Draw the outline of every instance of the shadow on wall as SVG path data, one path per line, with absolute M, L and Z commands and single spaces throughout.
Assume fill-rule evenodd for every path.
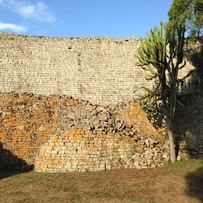
M 181 131 L 183 133 L 180 138 L 179 147 L 181 147 L 181 142 L 183 141 L 182 145 L 185 145 L 186 151 L 190 158 L 196 157 L 201 159 L 201 166 L 195 171 L 187 174 L 185 178 L 187 183 L 186 195 L 197 199 L 203 202 L 203 166 L 202 168 L 203 162 L 203 128 L 202 124 L 203 114 L 203 107 L 202 109 L 203 103 L 203 37 L 199 38 L 200 47 L 199 51 L 191 50 L 189 57 L 190 62 L 194 65 L 195 71 L 199 77 L 201 81 L 200 85 L 195 87 L 195 83 L 198 84 L 197 78 L 193 77 L 189 83 L 189 87 L 191 85 L 193 90 L 195 90 L 191 94 L 183 96 L 181 99 L 185 107 L 177 112 L 181 113 L 177 116 L 176 120 L 178 124 L 178 128 L 177 130 L 180 135 Z
M 196 74 L 192 77 L 190 83 L 189 81 L 189 85 L 193 86 L 193 89 L 195 84 L 197 85 L 199 83 L 198 80 L 199 78 L 202 82 L 201 83 L 202 88 L 203 86 L 203 36 L 196 39 L 195 42 L 197 45 L 197 47 L 195 47 L 195 43 L 194 46 L 195 48 L 188 48 L 187 52 L 185 53 L 187 58 L 195 68 L 195 72 Z M 189 41 L 189 43 L 193 43 L 191 42 Z M 195 76 L 198 75 L 198 77 Z
M 28 164 L 27 162 L 23 160 L 12 154 L 12 152 L 8 150 L 4 149 L 3 150 L 3 145 L 0 141 L 0 179 L 2 179 L 11 176 L 27 172 L 33 169 L 33 165 Z
M 201 201 L 202 203 L 203 201 L 203 167 L 201 167 L 194 172 L 189 173 L 185 178 L 186 178 L 187 184 L 188 185 L 186 191 L 186 195 L 190 196 L 191 197 L 195 198 Z M 203 164 L 203 161 L 202 162 Z
M 202 160 L 200 165 L 197 170 L 189 173 L 185 176 L 186 184 L 187 188 L 186 189 L 186 195 L 203 202 L 203 127 L 202 123 L 203 115 L 203 92 L 198 90 L 198 91 L 189 95 L 185 95 L 181 100 L 185 107 L 183 108 L 179 108 L 177 112 L 176 123 L 176 129 L 175 127 L 177 138 L 177 145 L 179 149 L 178 152 L 181 158 L 188 158 L 197 158 Z
M 184 106 L 185 107 L 178 107 L 175 120 L 175 133 L 177 136 L 177 145 L 181 152 L 183 148 L 188 155 L 188 157 L 203 157 L 203 125 L 202 127 L 203 110 L 202 105 L 203 107 L 203 37 L 195 38 L 195 42 L 190 49 L 188 47 L 188 53 L 186 53 L 186 57 L 192 64 L 195 68 L 194 73 L 187 84 L 186 89 L 190 92 L 184 92 L 181 94 L 179 99 Z M 189 42 L 189 44 L 193 42 Z
M 177 109 L 175 121 L 175 125 L 176 143 L 178 147 L 179 155 L 183 158 L 202 158 L 203 156 L 203 128 L 202 124 L 203 114 L 203 107 L 202 109 L 203 101 L 203 93 L 201 89 L 199 92 L 189 94 L 182 97 L 181 100 L 184 106 Z
M 197 50 L 191 49 L 188 54 L 188 58 L 195 68 L 194 75 L 187 84 L 185 88 L 178 96 L 178 98 L 185 107 L 178 106 L 176 113 L 174 124 L 175 124 L 174 129 L 176 137 L 175 136 L 175 141 L 177 157 L 183 158 L 196 158 L 201 159 L 203 164 L 203 117 L 203 36 L 199 42 L 200 44 Z M 203 169 L 202 164 L 197 170 L 190 173 L 185 177 L 187 186 L 186 194 L 203 202 Z M 154 121 L 154 127 L 158 128 L 164 125 L 164 118 L 161 113 L 156 115 L 152 118 L 150 120 Z M 200 84 L 198 83 L 200 78 Z

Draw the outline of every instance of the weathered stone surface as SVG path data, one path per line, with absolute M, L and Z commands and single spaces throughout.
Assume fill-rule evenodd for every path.
M 195 157 L 199 157 L 199 158 L 203 157 L 203 153 L 202 149 L 203 145 L 203 131 L 202 124 L 203 110 L 202 106 L 203 100 L 203 93 L 202 88 L 197 88 L 197 92 L 188 95 L 184 95 L 181 99 L 181 101 L 184 105 L 185 107 L 181 109 L 182 108 L 178 108 L 176 115 L 175 124 L 175 129 L 177 137 L 177 145 L 179 148 L 179 159 L 186 158 Z
M 72 96 L 75 98 L 89 101 L 94 104 L 107 105 L 111 104 L 124 103 L 129 100 L 140 95 L 140 87 L 148 85 L 151 86 L 150 82 L 146 82 L 145 77 L 145 72 L 140 68 L 135 65 L 137 61 L 135 57 L 136 52 L 141 43 L 137 40 L 128 38 L 65 38 L 56 38 L 18 35 L 1 32 L 0 37 L 1 42 L 0 47 L 1 70 L 0 79 L 0 92 L 25 92 L 46 95 L 51 95 L 55 94 Z M 189 63 L 186 70 L 193 68 Z
M 0 122 L 1 156 L 1 160 L 5 159 L 8 162 L 1 162 L 0 167 L 16 167 L 29 168 L 26 164 L 34 165 L 37 171 L 47 171 L 54 172 L 58 171 L 62 172 L 67 171 L 88 171 L 104 170 L 121 167 L 128 168 L 138 168 L 156 166 L 161 163 L 165 163 L 166 159 L 162 157 L 164 153 L 168 154 L 168 145 L 165 144 L 165 138 L 157 133 L 146 117 L 146 114 L 142 113 L 138 118 L 136 114 L 129 115 L 127 112 L 133 105 L 134 112 L 139 112 L 139 106 L 135 102 L 129 103 L 113 111 L 108 107 L 100 107 L 87 102 L 75 100 L 71 97 L 49 96 L 36 96 L 32 94 L 1 94 L 0 99 L 0 106 L 1 118 Z M 8 158 L 11 153 L 18 158 L 16 160 Z M 25 167 L 18 159 L 24 160 Z M 148 130 L 141 130 L 145 126 Z M 136 117 L 136 122 L 133 121 L 134 117 Z M 159 156 L 156 156 L 157 152 L 159 152 Z M 144 162 L 144 165 L 142 160 L 149 160 Z M 126 118 L 128 122 L 124 119 L 122 117 Z
M 145 72 L 135 66 L 136 60 L 134 56 L 139 45 L 139 41 L 131 39 L 93 38 L 61 38 L 33 37 L 10 34 L 1 32 L 0 57 L 0 147 L 0 168 L 7 167 L 15 167 L 25 169 L 38 163 L 36 170 L 55 172 L 60 171 L 83 171 L 87 169 L 93 171 L 121 167 L 134 167 L 139 168 L 161 166 L 169 159 L 168 152 L 168 144 L 166 140 L 166 134 L 164 129 L 155 129 L 146 116 L 140 109 L 138 103 L 133 100 L 140 94 L 139 87 L 146 85 Z M 196 156 L 203 156 L 202 150 L 203 134 L 201 122 L 196 122 L 202 120 L 202 108 L 197 108 L 202 106 L 202 94 L 191 96 L 195 101 L 186 98 L 186 110 L 177 116 L 177 134 L 180 150 L 179 157 Z M 182 74 L 193 68 L 189 63 Z M 54 163 L 54 158 L 59 161 Z M 44 164 L 38 160 L 44 160 Z M 186 91 L 189 86 L 186 84 Z M 65 134 L 66 138 L 62 139 Z

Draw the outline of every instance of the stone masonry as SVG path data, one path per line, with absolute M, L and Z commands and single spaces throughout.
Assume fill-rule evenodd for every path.
M 36 96 L 32 94 L 21 94 L 11 93 L 9 94 L 2 94 L 0 98 L 0 110 L 1 114 L 0 121 L 0 141 L 2 144 L 0 152 L 0 168 L 21 168 L 34 165 L 36 171 L 62 172 L 69 171 L 91 171 L 115 168 L 140 168 L 161 166 L 168 161 L 168 145 L 165 138 L 165 133 L 163 130 L 157 131 L 148 120 L 146 114 L 140 110 L 138 103 L 132 102 L 111 108 L 92 104 L 88 102 L 76 100 L 70 97 L 62 96 Z
M 56 38 L 16 35 L 0 32 L 0 168 L 17 168 L 26 169 L 34 167 L 36 171 L 60 172 L 75 171 L 91 171 L 106 170 L 116 168 L 141 168 L 161 166 L 169 160 L 169 154 L 167 138 L 164 128 L 155 128 L 149 121 L 146 114 L 142 112 L 136 99 L 140 94 L 141 86 L 152 86 L 145 79 L 145 74 L 141 68 L 137 67 L 135 55 L 139 45 L 139 41 L 134 39 L 104 38 Z M 182 98 L 185 105 L 186 110 L 177 112 L 176 131 L 180 150 L 179 157 L 203 156 L 202 126 L 200 121 L 203 115 L 201 107 L 202 101 L 202 94 L 193 93 Z M 194 68 L 188 63 L 182 74 L 183 75 Z
M 145 73 L 140 67 L 136 66 L 137 62 L 135 56 L 137 50 L 139 46 L 139 41 L 135 39 L 126 38 L 56 38 L 29 36 L 10 34 L 1 32 L 0 35 L 0 93 L 19 92 L 23 92 L 36 94 L 49 95 L 58 94 L 71 96 L 77 99 L 83 99 L 95 104 L 105 105 L 118 103 L 127 101 L 140 95 L 140 88 L 143 86 L 151 86 L 151 84 L 145 80 Z M 185 70 L 191 69 L 190 64 Z

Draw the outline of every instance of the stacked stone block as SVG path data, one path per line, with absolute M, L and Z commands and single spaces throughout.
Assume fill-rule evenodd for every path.
M 177 110 L 175 122 L 175 129 L 177 137 L 178 145 L 179 145 L 180 153 L 179 153 L 181 157 L 190 158 L 190 157 L 197 158 L 197 157 L 202 158 L 203 156 L 203 131 L 202 124 L 203 110 L 202 106 L 203 102 L 203 96 L 202 87 L 198 88 L 196 88 L 196 92 L 186 95 L 182 96 L 181 101 L 184 105 L 184 108 L 178 108 Z
M 31 94 L 21 94 L 11 93 L 9 94 L 1 94 L 0 99 L 0 110 L 1 114 L 0 121 L 0 140 L 1 144 L 0 155 L 0 168 L 7 168 L 11 167 L 18 168 L 24 168 L 24 164 L 34 165 L 37 171 L 78 171 L 91 170 L 89 171 L 123 167 L 134 167 L 138 168 L 147 167 L 153 167 L 163 165 L 168 159 L 168 147 L 164 135 L 157 132 L 147 118 L 145 113 L 140 111 L 139 105 L 135 102 L 130 102 L 127 104 L 118 105 L 113 108 L 94 105 L 86 101 L 76 100 L 70 97 L 62 96 L 38 96 Z
M 141 111 L 135 99 L 140 96 L 140 87 L 145 86 L 151 87 L 152 83 L 147 83 L 145 79 L 145 73 L 141 68 L 136 66 L 135 54 L 140 44 L 138 40 L 132 39 L 106 38 L 54 38 L 18 35 L 0 32 L 0 39 L 0 161 L 0 168 L 23 168 L 27 165 L 36 165 L 36 171 L 69 171 L 100 170 L 121 167 L 132 167 L 139 168 L 160 166 L 168 160 L 168 151 L 167 136 L 164 128 L 156 129 L 149 121 L 145 113 Z M 187 110 L 178 112 L 176 126 L 182 157 L 192 155 L 201 157 L 203 153 L 202 126 L 200 121 L 203 115 L 201 110 L 202 98 L 201 94 L 196 95 L 192 93 L 185 100 Z M 181 74 L 183 76 L 193 68 L 188 62 Z M 183 90 L 187 92 L 188 85 Z
M 0 92 L 25 92 L 37 94 L 48 95 L 59 94 L 73 96 L 74 98 L 87 100 L 95 104 L 103 104 L 103 105 L 119 103 L 134 97 L 134 92 L 135 88 L 145 83 L 144 72 L 139 68 L 135 67 L 136 61 L 134 56 L 139 44 L 138 40 L 115 38 L 55 38 L 17 35 L 5 33 L 0 33 L 0 68 L 1 72 L 0 79 Z
M 137 135 L 132 137 L 126 136 L 122 136 L 118 134 L 108 134 L 104 132 L 96 132 L 81 130 L 72 130 L 66 132 L 60 136 L 51 136 L 47 143 L 41 146 L 35 161 L 35 170 L 39 172 L 57 172 L 78 171 L 82 172 L 89 171 L 96 171 L 113 169 L 120 168 L 145 168 L 161 166 L 168 161 L 168 146 L 158 142 L 156 138 L 142 137 Z

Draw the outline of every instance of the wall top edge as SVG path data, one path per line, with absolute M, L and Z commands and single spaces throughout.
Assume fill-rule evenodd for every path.
M 95 40 L 103 40 L 108 39 L 122 41 L 130 41 L 134 40 L 135 41 L 139 41 L 139 39 L 131 38 L 114 37 L 106 36 L 99 37 L 101 36 L 90 37 L 86 36 L 88 37 L 62 37 L 46 36 L 34 35 L 18 34 L 13 33 L 5 32 L 0 31 L 0 36 L 22 37 L 29 38 L 36 38 L 53 39 L 82 39 L 89 40 L 87 39 L 92 40 L 90 39 Z

